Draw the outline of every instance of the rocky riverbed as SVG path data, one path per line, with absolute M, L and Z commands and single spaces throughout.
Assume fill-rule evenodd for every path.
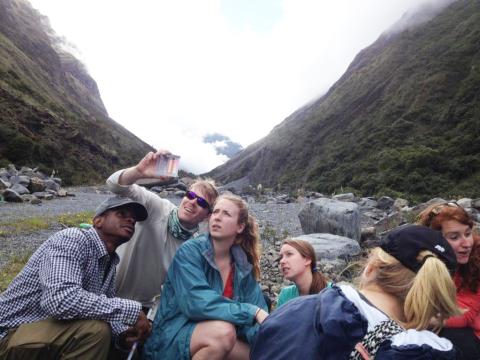
M 96 187 L 74 187 L 65 189 L 69 194 L 74 195 L 50 200 L 44 200 L 41 204 L 21 203 L 0 203 L 0 223 L 6 224 L 31 217 L 53 217 L 68 213 L 74 214 L 85 211 L 93 211 L 99 203 L 112 195 L 103 185 Z M 297 203 L 275 204 L 256 203 L 251 197 L 248 204 L 254 215 L 258 220 L 261 231 L 269 240 L 275 236 L 288 235 L 297 235 L 302 234 L 298 214 L 301 204 Z M 61 225 L 53 229 L 17 234 L 10 234 L 6 233 L 0 235 L 0 269 L 5 265 L 9 258 L 33 251 L 53 233 L 62 229 Z M 171 195 L 167 198 L 178 205 L 182 197 Z
M 354 264 L 365 255 L 365 249 L 376 244 L 383 232 L 400 224 L 414 220 L 416 213 L 432 202 L 444 202 L 444 199 L 433 199 L 427 203 L 409 207 L 407 200 L 384 197 L 379 199 L 367 198 L 358 198 L 351 194 L 341 194 L 330 197 L 315 193 L 293 198 L 284 194 L 267 194 L 243 193 L 251 211 L 259 223 L 262 245 L 262 255 L 261 262 L 262 276 L 261 281 L 262 289 L 275 299 L 281 287 L 286 284 L 279 270 L 278 263 L 278 254 L 283 238 L 301 236 L 304 230 L 307 234 L 317 234 L 309 238 L 317 253 L 318 266 L 332 281 L 350 280 L 358 268 Z M 33 217 L 57 217 L 67 213 L 74 214 L 87 211 L 93 211 L 103 200 L 112 195 L 103 185 L 95 187 L 78 187 L 65 189 L 69 196 L 43 200 L 40 204 L 24 203 L 0 203 L 0 226 Z M 0 231 L 0 271 L 12 256 L 21 256 L 32 252 L 54 232 L 62 229 L 62 224 L 57 223 L 51 229 L 32 232 Z M 151 189 L 178 205 L 187 186 L 183 183 Z M 480 221 L 480 199 L 461 199 L 457 202 L 465 207 L 473 216 L 476 221 Z M 205 223 L 200 231 L 206 231 Z

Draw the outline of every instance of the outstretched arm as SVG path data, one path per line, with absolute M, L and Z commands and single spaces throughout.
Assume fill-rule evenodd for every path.
M 151 152 L 147 153 L 143 159 L 141 159 L 139 163 L 132 167 L 125 169 L 120 176 L 118 181 L 119 185 L 130 185 L 134 183 L 139 179 L 144 178 L 158 178 L 162 179 L 167 177 L 156 176 L 156 164 L 157 160 L 160 156 L 170 154 L 169 150 L 160 149 L 155 153 Z

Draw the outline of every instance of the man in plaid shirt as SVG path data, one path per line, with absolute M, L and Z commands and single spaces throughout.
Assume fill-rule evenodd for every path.
M 147 219 L 147 210 L 143 205 L 128 198 L 116 196 L 105 201 L 98 207 L 93 220 L 93 228 L 87 230 L 69 228 L 52 235 L 32 256 L 24 268 L 0 297 L 0 359 L 31 359 L 64 358 L 103 359 L 107 358 L 112 336 L 117 344 L 127 348 L 137 341 L 141 343 L 148 337 L 151 327 L 138 302 L 115 297 L 115 268 L 119 260 L 115 251 L 118 246 L 130 240 L 135 230 L 135 222 Z

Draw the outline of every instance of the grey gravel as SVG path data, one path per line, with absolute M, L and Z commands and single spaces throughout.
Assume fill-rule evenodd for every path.
M 28 203 L 4 203 L 0 204 L 0 221 L 5 222 L 14 221 L 28 217 L 41 216 L 56 216 L 67 213 L 77 213 L 83 211 L 87 211 L 94 210 L 98 204 L 111 195 L 104 187 L 74 187 L 70 188 L 66 188 L 67 192 L 76 196 L 59 197 L 49 200 L 43 200 L 41 204 L 35 205 Z
M 81 187 L 67 188 L 68 193 L 74 194 L 75 196 L 42 201 L 38 206 L 27 203 L 0 203 L 0 222 L 6 223 L 30 217 L 58 216 L 67 213 L 73 214 L 84 211 L 92 211 L 104 200 L 112 195 L 103 185 L 96 187 Z M 301 205 L 297 203 L 277 204 L 270 203 L 266 204 L 254 202 L 253 198 L 248 198 L 250 212 L 256 217 L 259 224 L 261 235 L 265 234 L 281 236 L 294 236 L 303 234 L 298 217 Z M 51 234 L 62 229 L 59 223 L 55 228 L 35 232 L 0 236 L 0 268 L 1 270 L 12 256 L 21 256 L 32 252 L 46 240 Z M 182 198 L 172 197 L 168 199 L 178 205 Z M 200 230 L 205 231 L 207 226 L 203 226 Z
M 9 224 L 8 223 L 31 217 L 53 217 L 68 213 L 74 214 L 84 211 L 92 211 L 105 199 L 112 195 L 103 187 L 77 187 L 65 189 L 70 193 L 76 195 L 63 198 L 57 198 L 50 200 L 43 200 L 41 204 L 35 205 L 28 203 L 0 203 L 0 222 Z M 12 256 L 21 256 L 31 253 L 43 243 L 51 234 L 62 229 L 59 224 L 50 229 L 27 233 L 0 236 L 0 270 L 4 266 Z
M 259 224 L 261 230 L 268 227 L 274 230 L 278 235 L 295 236 L 303 234 L 298 215 L 301 205 L 297 203 L 277 204 L 268 203 L 270 204 L 254 203 L 250 202 L 249 207 Z

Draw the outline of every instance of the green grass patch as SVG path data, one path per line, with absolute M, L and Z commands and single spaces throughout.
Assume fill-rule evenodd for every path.
M 30 252 L 21 256 L 16 256 L 12 257 L 8 263 L 0 272 L 0 293 L 4 291 L 8 286 L 14 278 L 22 269 L 32 254 Z
M 17 234 L 27 232 L 33 232 L 43 230 L 50 228 L 50 223 L 47 218 L 35 217 L 30 218 L 17 220 L 18 221 L 6 222 L 0 223 L 0 236 L 6 236 L 10 234 Z
M 59 224 L 65 227 L 76 227 L 81 223 L 87 223 L 91 224 L 94 213 L 93 211 L 83 211 L 85 212 L 73 213 L 67 213 L 56 216 L 34 217 L 8 222 L 0 222 L 0 236 L 7 236 L 13 234 L 29 233 L 52 228 L 56 225 Z
M 65 227 L 76 227 L 81 223 L 92 223 L 92 220 L 94 213 L 93 211 L 83 211 L 85 212 L 73 213 L 66 213 L 58 216 L 42 217 L 33 217 L 6 223 L 7 222 L 0 223 L 0 236 L 5 237 L 9 235 L 34 232 L 49 229 L 59 224 Z M 22 269 L 28 260 L 32 253 L 31 251 L 24 254 L 11 257 L 8 262 L 0 271 L 0 293 L 4 291 L 14 278 Z
M 75 227 L 82 223 L 87 223 L 92 224 L 92 220 L 94 215 L 94 211 L 86 211 L 78 213 L 71 214 L 73 213 L 68 213 L 60 215 L 57 219 L 57 222 L 67 227 Z

